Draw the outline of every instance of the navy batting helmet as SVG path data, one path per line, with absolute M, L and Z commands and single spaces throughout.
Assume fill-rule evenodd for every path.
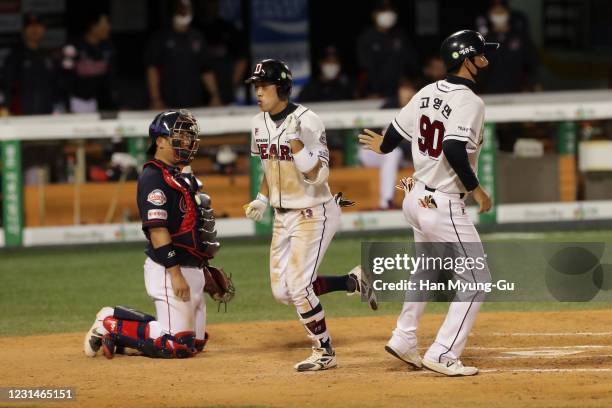
M 291 72 L 284 61 L 273 59 L 264 59 L 256 64 L 252 74 L 245 82 L 250 84 L 258 81 L 272 83 L 276 85 L 279 98 L 283 99 L 287 99 L 291 92 L 293 82 Z
M 156 142 L 158 136 L 169 138 L 175 155 L 175 159 L 180 163 L 187 164 L 191 162 L 197 152 L 199 145 L 199 127 L 195 118 L 188 110 L 182 109 L 178 111 L 170 110 L 157 114 L 149 126 L 149 136 L 151 143 L 147 151 L 148 154 L 154 155 L 157 147 Z
M 477 55 L 483 54 L 487 51 L 499 48 L 499 43 L 492 43 L 486 42 L 483 36 L 478 32 L 471 30 L 463 30 L 452 34 L 443 41 L 440 50 L 440 54 L 446 66 L 448 72 L 456 68 L 467 58 L 471 58 Z

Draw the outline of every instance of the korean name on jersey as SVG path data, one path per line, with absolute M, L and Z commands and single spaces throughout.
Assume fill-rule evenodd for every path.
M 430 187 L 448 193 L 466 193 L 465 188 L 448 162 L 443 159 L 443 140 L 452 139 L 465 142 L 470 165 L 476 175 L 478 158 L 483 140 L 484 102 L 467 85 L 451 83 L 445 80 L 441 80 L 428 85 L 421 89 L 399 113 L 392 123 L 397 132 L 410 141 L 415 170 L 413 177 Z

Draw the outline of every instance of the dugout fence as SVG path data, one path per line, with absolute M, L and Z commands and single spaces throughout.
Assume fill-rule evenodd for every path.
M 485 97 L 486 107 L 484 143 L 479 162 L 479 178 L 486 189 L 492 193 L 494 204 L 492 211 L 475 219 L 479 223 L 492 225 L 517 222 L 550 222 L 612 219 L 612 171 L 612 131 L 608 132 L 605 124 L 612 120 L 612 90 L 503 95 Z M 113 196 L 101 222 L 90 223 L 83 218 L 83 206 L 94 205 L 89 200 L 99 186 L 86 184 L 87 148 L 93 140 L 111 139 L 124 141 L 127 153 L 140 165 L 144 162 L 148 127 L 154 111 L 120 112 L 112 117 L 98 114 L 19 117 L 0 118 L 0 140 L 2 155 L 2 230 L 0 244 L 9 247 L 71 243 L 129 241 L 142 239 L 138 223 L 115 220 L 112 216 L 121 200 L 130 200 L 128 183 L 121 179 L 104 193 Z M 43 181 L 26 191 L 26 162 L 49 166 L 48 158 L 24 156 L 33 147 L 57 141 L 68 141 L 74 149 L 73 177 L 63 190 L 54 189 L 72 207 L 70 225 L 55 225 L 51 218 L 36 226 L 27 226 L 25 207 L 33 201 L 40 203 L 37 216 L 41 218 L 53 202 Z M 341 134 L 343 165 L 349 169 L 357 165 L 357 133 L 363 128 L 382 128 L 392 120 L 398 110 L 379 110 L 380 101 L 357 101 L 340 103 L 308 104 L 321 116 L 327 130 Z M 254 107 L 193 109 L 201 125 L 203 139 L 216 137 L 222 140 L 230 135 L 243 135 L 242 141 L 248 141 L 251 119 L 258 110 Z M 378 230 L 404 228 L 400 211 L 362 211 L 344 214 L 341 229 L 345 231 Z M 269 216 L 263 223 L 255 223 L 243 218 L 220 219 L 220 234 L 227 236 L 245 236 L 270 233 L 270 220 Z M 253 195 L 260 176 L 258 158 L 249 163 L 249 177 L 234 183 L 236 199 L 244 200 Z M 501 151 L 499 144 L 501 131 L 512 136 L 519 133 L 514 151 Z M 586 135 L 589 126 L 604 130 L 595 135 Z M 584 194 L 585 185 L 593 193 Z M 513 128 L 513 124 L 520 124 L 521 129 Z

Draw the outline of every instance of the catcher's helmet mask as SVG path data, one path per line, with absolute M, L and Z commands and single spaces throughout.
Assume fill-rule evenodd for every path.
M 166 111 L 157 115 L 152 122 L 149 128 L 149 135 L 151 140 L 151 144 L 146 152 L 154 156 L 157 146 L 157 137 L 163 137 L 168 138 L 173 150 L 175 160 L 181 164 L 188 164 L 194 159 L 199 147 L 199 127 L 197 121 L 190 111 L 183 109 L 177 111 Z
M 256 64 L 251 76 L 245 80 L 245 84 L 255 84 L 260 83 L 271 84 L 275 84 L 279 98 L 284 100 L 289 98 L 292 88 L 292 74 L 286 63 L 280 60 L 272 59 L 264 59 Z
M 490 51 L 498 49 L 500 44 L 492 42 L 486 42 L 483 36 L 478 32 L 471 30 L 462 30 L 452 34 L 443 41 L 440 48 L 440 54 L 446 66 L 448 72 L 452 72 L 460 67 L 464 60 L 469 59 L 475 66 L 474 56 L 483 55 Z

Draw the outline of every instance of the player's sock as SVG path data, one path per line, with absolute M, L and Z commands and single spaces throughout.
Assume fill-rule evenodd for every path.
M 336 276 L 318 276 L 313 285 L 314 291 L 317 296 L 328 293 L 338 291 L 354 292 L 357 288 L 357 282 L 347 274 L 348 275 Z
M 300 320 L 304 326 L 309 336 L 313 341 L 315 347 L 322 348 L 332 351 L 331 338 L 327 330 L 326 325 L 324 311 L 320 303 L 310 311 L 305 313 L 299 313 L 300 317 Z

